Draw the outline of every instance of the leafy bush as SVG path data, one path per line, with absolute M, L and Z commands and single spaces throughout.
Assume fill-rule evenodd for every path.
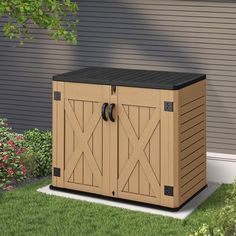
M 36 175 L 37 159 L 36 155 L 31 152 L 32 151 L 27 151 L 27 152 L 23 154 L 22 158 L 22 162 L 23 162 L 27 170 L 27 172 L 26 176 L 29 178 L 35 177 Z
M 56 0 L 39 0 L 35 1 L 23 0 L 0 0 L 0 19 L 5 16 L 6 22 L 3 28 L 3 33 L 10 39 L 14 38 L 18 39 L 23 43 L 27 39 L 33 38 L 34 34 L 31 33 L 32 25 L 35 25 L 43 29 L 47 29 L 50 37 L 57 40 L 61 38 L 65 40 L 74 44 L 78 44 L 77 43 L 78 6 L 76 2 L 69 0 L 58 1 Z
M 229 197 L 227 198 L 225 203 L 225 207 L 221 209 L 221 210 L 218 214 L 213 217 L 212 216 L 212 221 L 207 224 L 206 223 L 201 226 L 197 231 L 190 235 L 193 236 L 236 236 L 236 177 L 234 183 L 232 186 L 231 192 L 229 193 Z
M 37 129 L 32 129 L 34 130 L 29 130 L 25 132 L 24 131 L 25 144 L 27 148 L 27 152 L 24 158 L 24 161 L 28 169 L 29 175 L 39 177 L 43 176 L 47 176 L 51 174 L 52 152 L 52 135 L 50 131 L 41 131 Z
M 24 139 L 22 135 L 19 135 L 13 132 L 11 128 L 7 125 L 7 120 L 5 119 L 0 118 L 0 188 L 6 189 L 10 190 L 12 187 L 11 185 L 12 181 L 19 181 L 23 180 L 26 176 L 26 169 L 22 161 L 21 157 L 22 155 L 25 151 L 26 150 L 24 146 Z

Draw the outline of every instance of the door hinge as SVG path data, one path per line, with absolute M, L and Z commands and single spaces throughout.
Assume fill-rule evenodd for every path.
M 56 177 L 60 177 L 60 168 L 58 168 L 54 167 L 53 171 L 53 175 Z
M 54 100 L 56 101 L 60 101 L 61 99 L 61 92 L 57 91 L 55 91 L 54 94 Z
M 164 195 L 169 196 L 173 196 L 174 194 L 173 189 L 174 191 L 173 186 L 164 186 Z
M 164 111 L 171 112 L 173 112 L 174 108 L 174 103 L 169 101 L 165 101 L 164 104 Z
M 111 94 L 115 94 L 116 92 L 116 87 L 117 86 L 113 85 L 111 87 Z

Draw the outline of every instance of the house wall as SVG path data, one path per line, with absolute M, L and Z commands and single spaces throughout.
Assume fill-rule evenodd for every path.
M 35 30 L 36 39 L 21 46 L 17 43 L 8 40 L 1 35 L 0 40 L 0 114 L 9 118 L 10 122 L 17 131 L 37 127 L 41 129 L 51 129 L 51 79 L 52 75 L 82 68 L 88 66 L 99 66 L 187 72 L 207 73 L 207 152 L 232 154 L 228 160 L 233 160 L 236 153 L 236 10 L 236 2 L 231 1 L 155 0 L 79 0 L 80 15 L 79 36 L 79 46 L 72 46 L 62 42 L 55 42 L 48 39 L 45 31 Z

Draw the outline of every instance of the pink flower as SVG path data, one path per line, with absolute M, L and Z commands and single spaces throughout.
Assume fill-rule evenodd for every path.
M 24 148 L 20 148 L 22 149 L 19 149 L 16 151 L 16 155 L 19 155 L 25 152 L 27 150 Z
M 14 170 L 8 169 L 7 172 L 9 175 L 13 175 L 14 172 L 12 171 Z
M 23 136 L 18 135 L 17 137 L 16 135 L 16 139 L 19 140 L 23 140 Z
M 7 154 L 4 158 L 5 161 L 9 160 L 10 156 L 8 155 Z
M 0 167 L 4 167 L 4 163 L 1 162 L 0 165 Z
M 13 186 L 9 185 L 5 188 L 9 191 L 13 189 Z
M 21 170 L 24 176 L 26 176 L 27 171 L 25 166 L 22 165 L 21 168 Z
M 8 140 L 7 143 L 9 145 L 13 145 L 14 143 L 14 141 L 12 140 Z
M 7 144 L 13 148 L 14 149 L 16 149 L 16 147 L 13 140 L 9 140 L 8 139 Z
M 19 148 L 16 152 L 16 155 L 20 155 L 22 152 L 21 148 L 20 150 Z

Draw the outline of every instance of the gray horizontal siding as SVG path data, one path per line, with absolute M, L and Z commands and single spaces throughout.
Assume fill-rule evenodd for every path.
M 11 123 L 18 132 L 33 127 L 44 129 L 51 129 L 51 79 L 52 75 L 89 66 L 99 66 L 156 70 L 162 70 L 203 73 L 207 73 L 207 143 L 208 151 L 236 154 L 236 7 L 236 2 L 219 0 L 215 1 L 151 0 L 80 0 L 79 5 L 80 10 L 79 39 L 78 47 L 72 46 L 60 41 L 56 42 L 48 39 L 45 31 L 33 29 L 36 38 L 21 47 L 17 42 L 9 41 L 0 33 L 0 114 L 9 117 Z M 4 24 L 0 22 L 0 27 Z

